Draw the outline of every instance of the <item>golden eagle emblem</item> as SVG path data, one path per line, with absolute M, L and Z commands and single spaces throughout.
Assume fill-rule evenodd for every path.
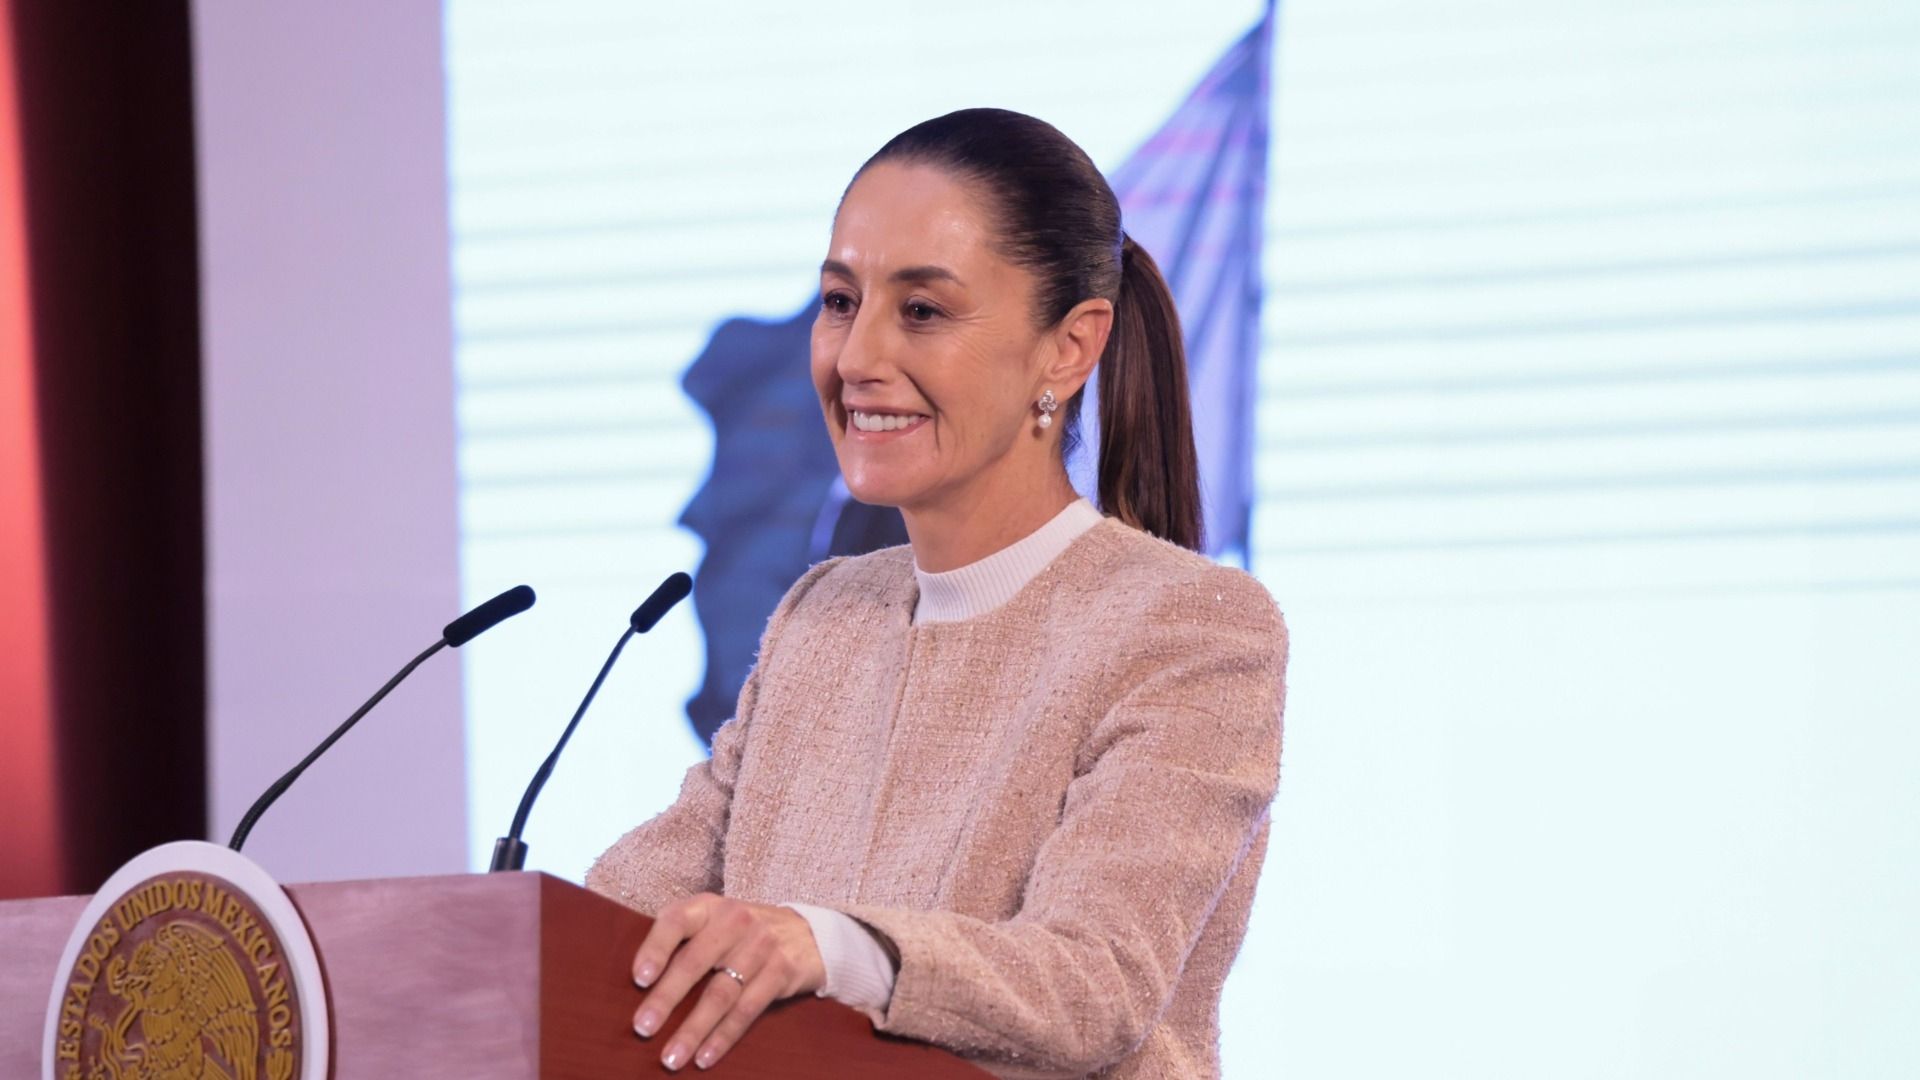
M 67 968 L 51 992 L 43 1075 L 55 1080 L 289 1080 L 327 1076 L 325 992 L 318 987 L 318 965 L 298 913 L 263 871 L 226 849 L 186 840 L 144 853 L 114 875 L 89 904 L 69 938 Z M 217 870 L 201 870 L 194 864 L 232 870 L 241 883 Z
M 111 1021 L 96 1015 L 88 1019 L 103 1037 L 88 1080 L 258 1080 L 260 1031 L 255 998 L 238 956 L 220 936 L 190 921 L 180 920 L 161 926 L 127 955 L 114 955 L 104 973 L 103 986 L 125 1005 Z M 269 1056 L 266 1080 L 286 1080 L 292 1074 L 292 1056 L 281 1051 Z

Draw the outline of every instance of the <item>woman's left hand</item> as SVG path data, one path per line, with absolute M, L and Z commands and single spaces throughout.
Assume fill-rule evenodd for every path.
M 773 1001 L 820 988 L 825 982 L 824 964 L 807 921 L 792 909 L 746 902 L 706 892 L 675 901 L 662 909 L 636 955 L 633 968 L 635 983 L 650 990 L 635 1015 L 634 1028 L 642 1037 L 652 1037 L 701 976 L 715 972 L 696 1005 L 669 1040 L 661 1061 L 670 1070 L 677 1070 L 693 1059 L 704 1069 L 720 1059 Z

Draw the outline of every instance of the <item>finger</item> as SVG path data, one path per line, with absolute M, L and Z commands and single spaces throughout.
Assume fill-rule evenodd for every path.
M 703 1069 L 710 1068 L 728 1052 L 771 1004 L 783 995 L 785 978 L 775 973 L 776 965 L 770 965 L 769 969 L 754 977 L 708 1036 L 695 1057 L 696 1064 Z
M 705 916 L 705 925 L 680 945 L 635 1014 L 635 1030 L 644 1037 L 654 1035 L 695 983 L 713 969 L 751 927 L 752 919 L 744 904 L 723 901 L 712 906 Z
M 675 1031 L 662 1055 L 662 1062 L 671 1070 L 685 1064 L 693 1055 L 694 1049 L 702 1045 L 719 1022 L 730 1013 L 744 994 L 746 987 L 755 977 L 754 973 L 764 967 L 772 944 L 764 933 L 752 933 L 715 964 L 715 972 L 700 999 Z M 727 967 L 740 973 L 746 982 L 726 974 Z
M 679 1069 L 692 1059 L 694 1049 L 735 1006 L 745 992 L 742 983 L 721 971 L 716 971 L 708 981 L 698 1001 L 668 1043 L 661 1056 L 662 1064 L 670 1071 Z
M 714 905 L 720 898 L 712 894 L 702 893 L 673 902 L 661 910 L 636 953 L 633 965 L 633 979 L 643 990 L 652 984 L 680 944 L 704 926 Z

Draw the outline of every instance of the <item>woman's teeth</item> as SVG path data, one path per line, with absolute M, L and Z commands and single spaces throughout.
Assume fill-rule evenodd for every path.
M 854 411 L 851 415 L 853 425 L 857 430 L 869 432 L 884 432 L 908 427 L 925 417 L 918 415 L 873 414 Z

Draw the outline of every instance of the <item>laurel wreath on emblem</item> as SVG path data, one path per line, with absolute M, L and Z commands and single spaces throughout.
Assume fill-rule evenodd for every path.
M 237 957 L 218 936 L 189 922 L 179 921 L 162 927 L 134 950 L 130 964 L 125 956 L 116 956 L 106 968 L 106 988 L 126 1006 L 111 1023 L 94 1016 L 88 1020 L 103 1036 L 102 1052 L 89 1072 L 88 1080 L 256 1080 L 259 1045 L 256 1002 Z M 296 1063 L 288 1049 L 274 1049 L 267 1058 L 266 1080 L 290 1080 Z

